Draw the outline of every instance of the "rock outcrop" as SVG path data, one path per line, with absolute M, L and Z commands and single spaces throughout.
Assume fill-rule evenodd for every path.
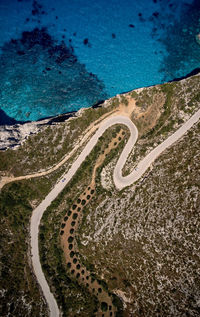
M 5 150 L 9 148 L 13 148 L 17 147 L 23 143 L 31 134 L 35 134 L 39 132 L 43 129 L 44 129 L 46 125 L 59 124 L 59 122 L 62 122 L 73 116 L 76 113 L 74 112 L 70 113 L 67 113 L 59 116 L 48 118 L 41 120 L 29 122 L 21 123 L 10 124 L 0 125 L 0 150 Z M 76 114 L 78 115 L 78 111 Z

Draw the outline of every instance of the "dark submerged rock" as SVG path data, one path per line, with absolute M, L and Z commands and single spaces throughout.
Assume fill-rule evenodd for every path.
M 64 41 L 60 43 L 51 37 L 46 28 L 35 28 L 30 31 L 24 31 L 19 39 L 12 39 L 2 46 L 2 53 L 0 56 L 0 72 L 1 76 L 0 87 L 0 91 L 4 91 L 3 102 L 3 110 L 8 109 L 8 113 L 13 113 L 9 110 L 15 105 L 18 105 L 17 119 L 27 121 L 26 113 L 29 113 L 29 119 L 34 120 L 37 108 L 41 119 L 47 113 L 65 113 L 71 101 L 81 97 L 88 102 L 88 105 L 92 105 L 98 100 L 106 99 L 107 95 L 104 91 L 104 84 L 99 80 L 97 76 L 89 73 L 84 65 L 79 62 L 71 45 L 66 45 Z M 7 73 L 11 73 L 11 77 L 8 84 Z M 16 58 L 16 56 L 23 56 L 23 58 Z M 77 78 L 73 82 L 72 78 Z M 73 67 L 74 63 L 77 66 Z
M 190 77 L 196 75 L 200 73 L 200 68 L 196 68 L 194 69 L 189 73 L 184 76 L 176 78 L 172 79 L 174 80 L 168 81 L 170 82 L 179 81 Z
M 17 53 L 20 57 L 21 56 L 25 55 L 25 52 L 23 51 L 17 51 Z
M 83 41 L 84 45 L 88 45 L 88 41 L 89 43 L 88 38 L 85 38 Z
M 71 61 L 75 61 L 75 58 L 73 54 L 73 49 L 74 48 L 70 47 L 69 48 L 63 43 L 59 45 L 57 45 L 53 47 L 48 50 L 49 54 L 49 56 L 54 58 L 57 64 L 61 64 L 62 63 L 66 60 L 71 58 Z
M 157 18 L 159 15 L 159 11 L 158 13 L 157 11 L 153 13 L 153 16 Z
M 34 9 L 33 11 L 32 9 L 32 15 L 34 16 L 40 13 L 39 12 L 39 11 Z
M 32 9 L 33 7 L 32 11 L 32 15 L 35 16 L 41 14 L 42 14 L 41 8 L 42 10 L 42 5 L 40 4 L 35 0 L 34 0 L 32 4 Z
M 11 39 L 11 43 L 13 44 L 17 44 L 17 40 L 13 39 Z
M 46 32 L 46 28 L 43 27 L 42 29 L 36 28 L 32 31 L 24 31 L 22 34 L 21 42 L 23 45 L 27 45 L 30 49 L 34 47 L 35 45 L 39 45 L 42 46 L 43 50 L 45 48 L 47 48 L 53 44 L 53 41 L 50 35 Z
M 142 13 L 138 13 L 138 15 L 140 22 L 145 22 L 145 20 L 142 15 Z

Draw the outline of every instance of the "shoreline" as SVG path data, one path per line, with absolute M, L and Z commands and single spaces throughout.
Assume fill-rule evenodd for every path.
M 117 161 L 113 174 L 113 179 L 116 189 L 121 190 L 135 183 L 147 170 L 154 162 L 164 150 L 171 146 L 183 136 L 200 118 L 200 109 L 191 116 L 189 120 L 185 122 L 182 126 L 166 139 L 155 148 L 138 163 L 137 170 L 135 168 L 128 176 L 122 176 L 122 170 L 124 165 L 138 138 L 138 131 L 136 125 L 131 120 L 131 119 L 122 115 L 118 115 L 107 118 L 101 122 L 98 129 L 88 142 L 82 151 L 73 163 L 68 171 L 63 175 L 61 180 L 55 184 L 55 185 L 44 199 L 32 212 L 30 225 L 31 247 L 32 263 L 34 272 L 37 280 L 41 288 L 50 312 L 50 317 L 59 317 L 60 313 L 59 308 L 53 293 L 51 291 L 49 285 L 43 272 L 39 256 L 39 239 L 38 241 L 40 221 L 46 209 L 70 181 L 85 159 L 89 154 L 97 143 L 99 139 L 107 129 L 115 124 L 123 124 L 127 126 L 130 131 L 130 136 L 120 156 Z
M 88 107 L 81 107 L 80 109 L 72 111 L 67 112 L 53 116 L 44 117 L 36 120 L 19 121 L 9 116 L 5 113 L 5 111 L 0 108 L 0 115 L 6 117 L 7 121 L 8 119 L 8 123 L 3 124 L 2 125 L 0 120 L 0 127 L 4 126 L 8 126 L 23 125 L 29 123 L 40 123 L 44 121 L 48 120 L 48 123 L 51 124 L 54 122 L 62 122 L 74 116 L 82 109 L 86 109 L 90 108 L 94 109 L 100 107 L 105 101 L 113 98 L 117 96 L 117 95 L 121 95 L 126 94 L 139 89 L 147 88 L 151 87 L 168 83 L 177 82 L 188 78 L 196 75 L 200 73 L 200 67 L 192 70 L 192 71 L 185 75 L 180 77 L 175 78 L 169 81 L 161 83 L 156 83 L 158 84 L 148 86 L 135 88 L 128 91 L 124 91 L 119 93 L 115 96 L 113 96 L 105 100 L 100 100 L 96 103 Z M 11 125 L 9 122 L 12 122 Z
M 81 107 L 80 109 L 72 111 L 67 112 L 53 116 L 44 117 L 36 120 L 19 121 L 9 116 L 5 113 L 5 111 L 0 108 L 0 114 L 2 117 L 2 113 L 8 120 L 9 121 L 13 123 L 11 124 L 7 123 L 3 124 L 2 125 L 0 121 L 0 127 L 3 126 L 8 126 L 13 125 L 11 126 L 19 125 L 23 125 L 29 123 L 39 123 L 43 121 L 49 120 L 48 123 L 58 122 L 62 122 L 74 116 L 82 109 L 86 109 L 90 108 L 94 109 L 100 107 L 107 100 L 114 98 L 116 96 L 113 96 L 105 100 L 100 100 L 96 103 L 91 106 L 87 107 Z M 167 82 L 160 83 L 153 85 L 142 87 L 135 88 L 128 91 L 121 92 L 116 95 L 121 95 L 129 93 L 135 90 L 141 89 L 164 84 L 168 83 L 177 82 L 188 78 L 196 75 L 200 73 L 200 67 L 192 70 L 192 71 L 185 75 L 180 77 L 175 78 Z
M 73 117 L 79 116 L 80 113 L 86 109 L 95 109 L 101 107 L 103 107 L 106 102 L 113 98 L 118 96 L 127 94 L 133 91 L 137 91 L 142 90 L 146 88 L 153 87 L 158 85 L 162 85 L 161 83 L 156 85 L 139 88 L 136 88 L 127 92 L 123 92 L 105 100 L 100 100 L 96 103 L 90 107 L 84 108 L 85 107 L 78 109 L 80 110 L 68 112 L 54 116 L 51 116 L 39 119 L 35 121 L 18 121 L 13 118 L 9 117 L 1 108 L 0 111 L 0 118 L 1 116 L 0 125 L 0 151 L 4 151 L 8 149 L 14 149 L 20 146 L 31 134 L 35 134 L 39 132 L 43 126 L 56 124 L 59 123 L 64 122 L 69 119 Z M 176 78 L 171 81 L 162 84 L 176 82 L 181 81 L 194 76 L 200 73 L 200 68 L 195 68 L 188 74 L 180 78 Z M 1 124 L 1 120 L 7 120 L 7 124 Z

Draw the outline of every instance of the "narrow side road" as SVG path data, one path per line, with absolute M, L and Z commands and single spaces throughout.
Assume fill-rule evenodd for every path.
M 63 177 L 64 181 L 60 180 L 46 197 L 34 211 L 33 211 L 30 224 L 31 246 L 32 262 L 34 271 L 37 279 L 48 305 L 51 317 L 59 317 L 59 310 L 55 298 L 51 292 L 42 270 L 39 255 L 38 241 L 39 227 L 41 219 L 45 210 L 63 189 L 72 178 L 82 163 L 92 150 L 96 144 L 99 138 L 104 132 L 108 128 L 115 124 L 123 124 L 127 126 L 130 131 L 130 137 L 120 156 L 115 168 L 113 177 L 115 185 L 118 189 L 121 189 L 132 184 L 139 179 L 159 155 L 167 148 L 175 142 L 199 120 L 200 116 L 200 108 L 187 122 L 167 139 L 153 150 L 138 164 L 137 171 L 135 170 L 127 176 L 123 177 L 122 174 L 122 170 L 129 154 L 138 138 L 138 132 L 137 128 L 129 118 L 121 115 L 112 117 L 104 120 L 100 125 L 99 128 L 91 138 L 79 156 L 72 165 L 70 169 Z
M 131 151 L 135 142 L 135 135 L 132 129 L 130 129 L 131 136 L 123 150 L 117 163 L 115 168 L 113 177 L 115 185 L 119 190 L 123 189 L 125 187 L 129 186 L 138 180 L 147 170 L 155 160 L 163 151 L 169 147 L 178 140 L 198 121 L 200 117 L 200 108 L 196 113 L 175 132 L 164 141 L 155 148 L 143 159 L 139 163 L 136 170 L 133 170 L 130 174 L 126 176 L 122 176 L 122 170 Z

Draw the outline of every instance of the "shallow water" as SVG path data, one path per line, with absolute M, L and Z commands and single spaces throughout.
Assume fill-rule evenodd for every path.
M 23 121 L 34 120 L 90 106 L 102 100 L 122 92 L 136 88 L 165 82 L 185 75 L 199 66 L 200 56 L 200 46 L 197 42 L 195 37 L 200 31 L 200 1 L 164 0 L 143 1 L 129 0 L 94 0 L 75 0 L 71 1 L 63 0 L 54 1 L 48 0 L 33 1 L 25 0 L 0 0 L 0 44 L 1 48 L 0 63 L 0 97 L 1 102 L 0 107 L 9 117 Z M 0 114 L 1 118 L 4 124 L 7 117 Z

